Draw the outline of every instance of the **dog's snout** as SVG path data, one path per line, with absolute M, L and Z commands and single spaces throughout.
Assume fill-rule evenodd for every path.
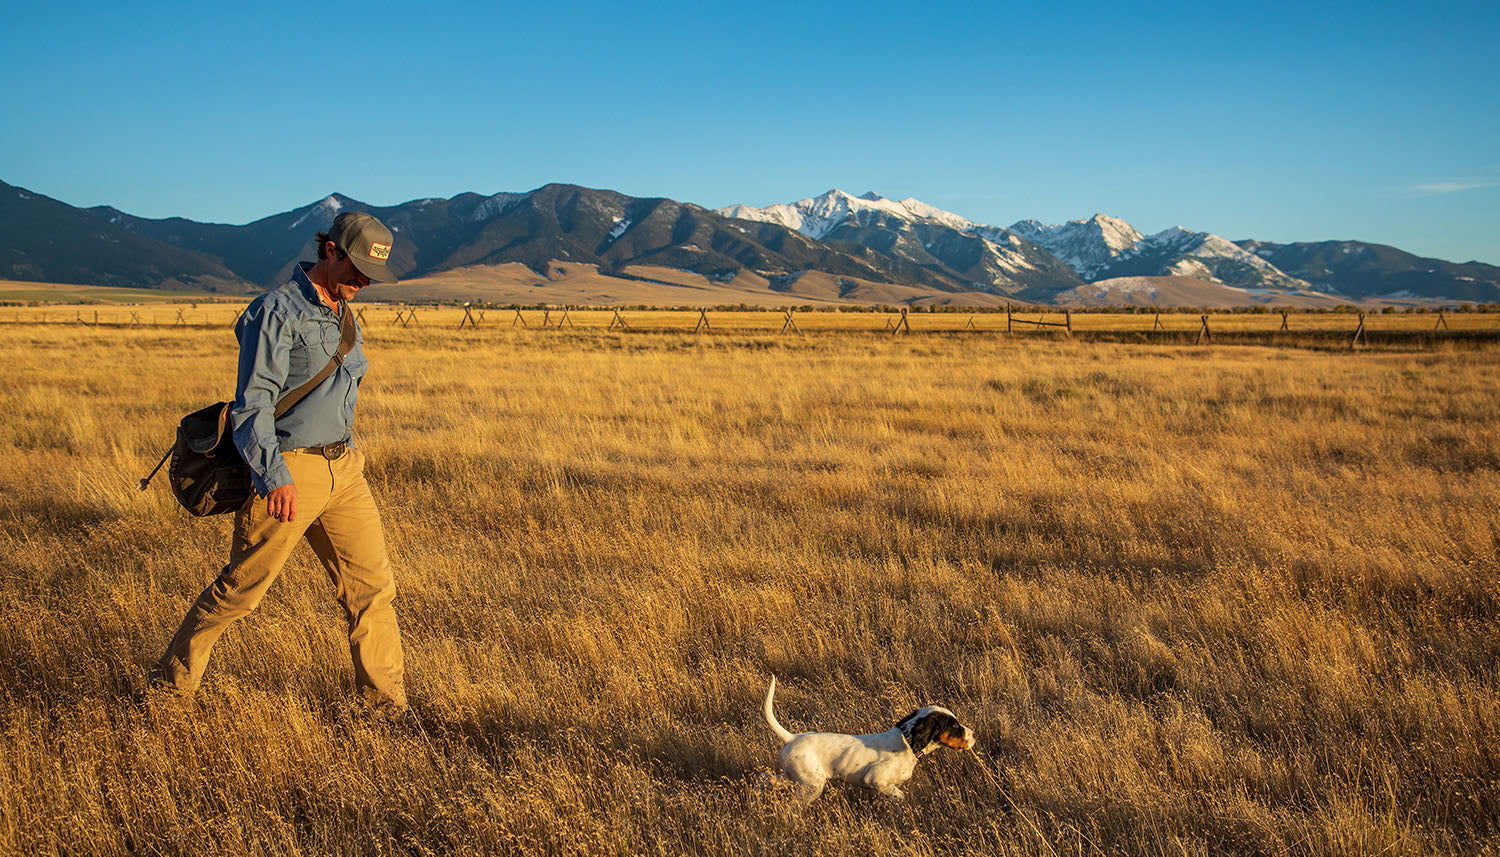
M 960 750 L 973 749 L 977 744 L 977 737 L 973 731 L 967 727 L 958 726 L 955 730 L 941 732 L 937 738 L 937 742 L 952 749 Z

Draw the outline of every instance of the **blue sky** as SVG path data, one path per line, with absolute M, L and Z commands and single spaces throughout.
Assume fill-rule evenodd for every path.
M 833 188 L 920 199 L 984 223 L 1006 225 L 1026 217 L 1053 223 L 1106 211 L 1149 233 L 1174 226 L 1274 241 L 1367 240 L 1456 261 L 1500 262 L 1500 2 L 1372 3 L 1240 4 L 766 2 L 753 4 L 650 3 L 214 4 L 6 4 L 0 77 L 0 179 L 76 205 L 111 204 L 137 215 L 239 223 L 307 204 L 335 190 L 376 205 L 465 192 L 520 191 L 555 180 L 716 206 L 793 201 Z

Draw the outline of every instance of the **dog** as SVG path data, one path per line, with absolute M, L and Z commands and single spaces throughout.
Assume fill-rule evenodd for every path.
M 799 800 L 809 804 L 821 794 L 828 779 L 833 776 L 871 788 L 897 801 L 905 797 L 899 786 L 912 777 L 917 759 L 941 745 L 957 750 L 973 749 L 977 744 L 976 732 L 959 722 L 954 714 L 946 708 L 930 705 L 915 710 L 885 732 L 856 735 L 810 732 L 793 734 L 780 725 L 773 712 L 773 699 L 777 683 L 773 675 L 762 707 L 766 722 L 782 743 L 779 759 L 783 775 L 794 783 Z

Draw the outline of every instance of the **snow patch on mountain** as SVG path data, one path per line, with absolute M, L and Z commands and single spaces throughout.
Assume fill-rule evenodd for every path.
M 985 238 L 981 238 L 988 258 L 996 268 L 1011 274 L 1021 273 L 1036 268 L 1023 254 L 1013 252 L 1008 246 L 1002 246 L 995 242 Z
M 936 222 L 960 231 L 970 231 L 976 228 L 977 224 L 961 216 L 922 202 L 914 198 L 908 198 L 896 203 L 912 216 L 916 218 Z M 885 202 L 890 202 L 871 193 L 867 196 L 875 196 Z
M 526 193 L 498 193 L 483 200 L 475 209 L 471 217 L 472 222 L 482 222 L 498 216 L 517 202 L 530 196 Z
M 1168 265 L 1165 271 L 1168 275 L 1197 278 L 1211 281 L 1219 282 L 1214 276 L 1212 270 L 1201 260 L 1189 257 L 1184 257 Z
M 1098 288 L 1095 297 L 1102 299 L 1108 298 L 1111 292 L 1122 294 L 1131 294 L 1142 293 L 1153 299 L 1158 296 L 1159 290 L 1154 281 L 1145 277 L 1136 277 L 1132 278 L 1119 278 L 1096 284 Z
M 288 227 L 289 231 L 297 228 L 310 218 L 317 216 L 323 221 L 329 221 L 343 206 L 340 200 L 334 195 L 330 195 L 313 206 L 301 217 Z
M 1192 233 L 1181 230 L 1187 234 L 1200 238 L 1196 247 L 1188 251 L 1193 255 L 1204 258 L 1225 258 L 1244 263 L 1264 273 L 1285 276 L 1274 265 L 1257 255 L 1246 251 L 1232 242 L 1217 235 L 1206 233 Z

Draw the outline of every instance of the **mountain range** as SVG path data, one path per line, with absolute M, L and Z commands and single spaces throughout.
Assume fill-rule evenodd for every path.
M 652 283 L 655 301 L 673 303 L 674 288 L 690 282 L 696 293 L 681 295 L 681 302 L 723 302 L 733 293 L 760 303 L 828 302 L 989 304 L 1326 305 L 1356 301 L 1500 301 L 1500 267 L 1422 258 L 1385 245 L 1348 241 L 1284 244 L 1227 238 L 1177 227 L 1149 235 L 1107 214 L 1056 225 L 1024 220 L 1005 227 L 981 224 L 914 199 L 894 201 L 871 192 L 857 197 L 836 189 L 801 201 L 762 208 L 739 205 L 713 210 L 664 198 L 639 198 L 566 184 L 549 184 L 526 193 L 473 194 L 377 207 L 336 193 L 308 205 L 241 225 L 137 217 L 109 206 L 81 209 L 0 181 L 0 278 L 46 282 L 250 292 L 285 279 L 296 260 L 313 258 L 312 236 L 344 209 L 369 211 L 391 227 L 397 238 L 389 265 L 402 279 L 420 283 L 498 282 L 493 272 L 507 272 L 496 302 L 549 301 L 548 286 L 565 273 L 587 269 L 596 288 L 586 299 L 621 303 L 631 291 L 610 284 Z

